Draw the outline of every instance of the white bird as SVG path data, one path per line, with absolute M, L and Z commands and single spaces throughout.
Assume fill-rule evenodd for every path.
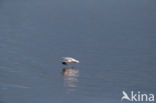
M 79 60 L 77 60 L 71 57 L 62 57 L 62 64 L 67 65 L 67 63 L 80 63 Z

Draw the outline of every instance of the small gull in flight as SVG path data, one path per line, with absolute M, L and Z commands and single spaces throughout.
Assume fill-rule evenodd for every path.
M 69 63 L 80 63 L 79 60 L 77 60 L 71 57 L 63 57 L 62 59 L 62 63 L 63 65 L 67 65 Z

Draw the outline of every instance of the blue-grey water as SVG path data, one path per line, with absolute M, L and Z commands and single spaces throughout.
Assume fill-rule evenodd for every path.
M 151 93 L 156 95 L 156 0 L 0 0 L 0 103 L 124 103 L 128 102 L 127 100 L 121 101 L 122 91 L 129 93 L 132 91 L 150 94 Z M 60 58 L 66 56 L 74 57 L 79 60 L 81 64 L 75 64 L 73 67 L 80 71 L 77 76 L 64 76 L 61 72 L 64 67 L 60 62 Z

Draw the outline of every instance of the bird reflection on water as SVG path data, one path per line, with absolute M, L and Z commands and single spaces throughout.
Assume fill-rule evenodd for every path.
M 75 91 L 79 81 L 78 79 L 79 75 L 79 71 L 75 68 L 71 67 L 73 68 L 64 68 L 63 67 L 62 72 L 64 76 L 64 86 L 67 87 L 69 88 L 67 89 L 69 93 L 70 92 Z

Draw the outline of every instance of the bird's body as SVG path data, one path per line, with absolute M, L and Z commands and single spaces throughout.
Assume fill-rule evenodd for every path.
M 79 61 L 71 57 L 63 57 L 62 59 L 62 63 L 63 65 L 67 65 L 69 63 L 79 63 Z

